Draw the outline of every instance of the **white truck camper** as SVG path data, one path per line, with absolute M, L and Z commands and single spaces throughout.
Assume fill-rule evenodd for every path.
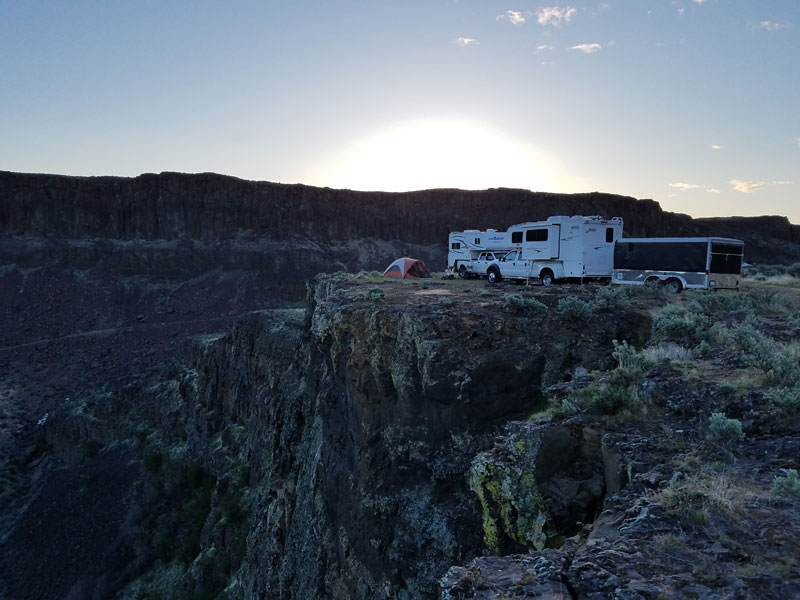
M 503 256 L 512 249 L 507 232 L 499 232 L 493 229 L 487 229 L 486 231 L 474 230 L 466 230 L 462 232 L 450 232 L 448 243 L 448 266 L 462 278 L 474 277 L 478 275 L 477 265 L 486 261 L 491 262 L 497 258 Z
M 649 283 L 659 283 L 671 292 L 678 293 L 684 288 L 703 289 L 739 289 L 741 280 L 744 242 L 736 239 L 709 237 L 692 238 L 624 238 L 617 241 L 614 252 L 613 284 L 642 285 Z
M 612 274 L 614 242 L 622 237 L 623 221 L 618 217 L 607 219 L 597 216 L 552 216 L 545 221 L 522 223 L 511 227 L 505 232 L 490 230 L 483 232 L 475 230 L 451 233 L 447 265 L 462 276 L 486 276 L 491 284 L 504 278 L 522 280 L 539 279 L 543 285 L 547 286 L 558 280 L 591 278 L 610 279 Z M 479 260 L 481 252 L 502 250 L 506 251 L 504 256 L 489 263 Z

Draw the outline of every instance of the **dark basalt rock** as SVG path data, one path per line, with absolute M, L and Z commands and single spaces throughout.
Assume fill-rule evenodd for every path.
M 396 248 L 359 266 L 339 256 L 350 269 L 382 267 L 405 250 L 436 245 L 436 251 L 424 254 L 433 269 L 443 269 L 448 231 L 494 228 L 502 230 L 515 223 L 544 219 L 553 214 L 623 216 L 626 236 L 659 236 L 724 235 L 746 240 L 748 260 L 766 262 L 799 258 L 800 228 L 782 217 L 699 219 L 663 211 L 657 202 L 604 193 L 557 194 L 504 188 L 476 191 L 445 189 L 403 193 L 360 192 L 250 181 L 209 173 L 193 175 L 174 173 L 147 174 L 132 178 L 112 177 L 76 177 L 0 172 L 0 234 L 65 239 L 236 241 L 274 241 L 309 240 L 324 247 L 363 239 L 397 241 Z

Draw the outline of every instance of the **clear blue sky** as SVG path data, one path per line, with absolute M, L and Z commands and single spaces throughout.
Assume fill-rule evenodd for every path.
M 568 3 L 482 0 L 266 1 L 0 1 L 0 170 L 81 175 L 131 175 L 159 171 L 218 172 L 249 179 L 360 189 L 404 190 L 431 187 L 509 187 L 568 192 L 596 190 L 658 200 L 665 209 L 700 216 L 783 214 L 800 224 L 800 0 L 617 0 Z

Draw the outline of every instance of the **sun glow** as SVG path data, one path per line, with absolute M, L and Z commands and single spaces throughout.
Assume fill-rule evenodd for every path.
M 563 187 L 554 160 L 527 143 L 519 141 L 473 121 L 454 118 L 432 118 L 408 121 L 352 142 L 330 157 L 313 171 L 307 179 L 308 184 L 369 191 L 407 191 L 438 188 L 484 189 L 495 187 L 504 187 L 556 191 Z

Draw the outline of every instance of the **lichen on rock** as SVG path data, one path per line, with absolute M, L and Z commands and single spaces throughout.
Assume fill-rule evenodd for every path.
M 509 432 L 508 436 L 491 451 L 480 453 L 473 461 L 469 478 L 470 489 L 476 494 L 481 504 L 484 538 L 487 547 L 494 555 L 516 550 L 535 549 L 544 549 L 547 538 L 544 528 L 548 520 L 548 513 L 537 486 L 534 474 L 536 459 L 541 442 L 541 431 L 526 431 L 523 438 L 519 429 L 531 429 L 524 423 L 517 423 L 519 430 Z

